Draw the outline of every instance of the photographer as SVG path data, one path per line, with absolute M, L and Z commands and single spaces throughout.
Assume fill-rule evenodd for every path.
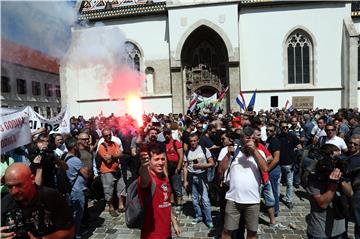
M 344 172 L 339 169 L 343 167 L 338 165 L 338 155 L 340 155 L 340 151 L 337 146 L 330 144 L 325 144 L 320 148 L 321 156 L 316 166 L 315 173 L 309 176 L 307 190 L 311 197 L 310 198 L 311 210 L 307 220 L 307 230 L 308 238 L 347 238 L 344 216 L 340 215 L 343 210 L 342 210 L 339 203 L 339 195 L 344 195 L 348 197 L 352 196 L 352 189 L 350 183 L 343 180 L 342 176 Z
M 55 162 L 56 160 L 53 151 L 48 149 L 49 139 L 47 133 L 41 133 L 37 138 L 32 148 L 29 153 L 31 162 L 30 167 L 33 175 L 35 175 L 35 181 L 38 185 L 42 185 L 47 187 L 56 188 L 55 173 Z
M 9 189 L 9 193 L 1 201 L 1 238 L 32 238 L 62 239 L 74 237 L 74 228 L 72 222 L 72 216 L 71 211 L 65 199 L 56 190 L 49 188 L 35 185 L 35 180 L 28 166 L 22 163 L 14 163 L 8 167 L 5 173 L 5 183 Z

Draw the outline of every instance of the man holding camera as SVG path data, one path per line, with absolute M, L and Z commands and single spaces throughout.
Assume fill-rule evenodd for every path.
M 320 149 L 321 157 L 316 166 L 315 173 L 309 176 L 307 190 L 311 197 L 310 198 L 311 210 L 307 220 L 307 233 L 309 239 L 324 238 L 334 238 L 338 239 L 347 238 L 345 223 L 345 217 L 341 214 L 345 211 L 341 206 L 340 199 L 341 195 L 348 197 L 352 197 L 352 189 L 350 183 L 344 181 L 342 177 L 343 173 L 338 167 L 337 162 L 337 157 L 340 153 L 338 147 L 332 144 L 325 144 Z
M 1 201 L 1 238 L 36 238 L 59 239 L 72 238 L 74 235 L 74 227 L 72 223 L 72 216 L 71 211 L 66 201 L 58 191 L 47 187 L 40 187 L 35 184 L 35 179 L 28 166 L 22 163 L 14 163 L 8 167 L 5 173 L 5 183 L 9 189 L 9 193 Z
M 256 147 L 254 137 L 254 129 L 248 126 L 243 128 L 243 130 L 240 136 L 240 143 L 241 149 L 239 153 L 233 146 L 228 148 L 228 155 L 222 160 L 221 164 L 228 165 L 229 175 L 229 189 L 225 197 L 227 200 L 225 212 L 225 219 L 224 228 L 222 234 L 222 239 L 230 239 L 233 231 L 238 229 L 240 218 L 242 214 L 245 216 L 245 220 L 247 231 L 247 239 L 256 238 L 260 206 L 260 190 L 261 180 L 260 170 L 263 172 L 268 172 L 268 167 L 267 163 Z
M 208 194 L 207 169 L 213 167 L 215 164 L 210 151 L 206 148 L 203 149 L 199 144 L 199 136 L 195 133 L 193 133 L 189 136 L 190 148 L 187 154 L 184 158 L 185 165 L 184 166 L 184 189 L 190 189 L 192 194 L 193 205 L 195 213 L 195 217 L 191 224 L 197 225 L 196 224 L 202 221 L 202 211 L 205 216 L 205 221 L 207 225 L 210 229 L 214 228 L 211 215 L 211 206 Z M 199 198 L 200 194 L 202 200 L 203 210 L 201 210 Z

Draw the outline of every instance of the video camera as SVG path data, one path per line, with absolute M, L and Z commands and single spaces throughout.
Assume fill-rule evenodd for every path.
M 9 227 L 8 231 L 11 232 L 16 232 L 16 236 L 12 238 L 24 239 L 29 238 L 27 232 L 30 231 L 30 226 L 25 222 L 21 211 L 19 210 L 13 210 L 7 213 L 6 214 L 6 223 Z
M 316 166 L 315 173 L 324 179 L 329 177 L 329 176 L 334 169 L 337 168 L 341 171 L 342 175 L 340 179 L 340 181 L 346 181 L 347 179 L 347 171 L 348 165 L 347 161 L 342 159 L 338 157 L 332 157 L 334 158 L 329 157 L 325 157 L 323 156 L 318 162 Z

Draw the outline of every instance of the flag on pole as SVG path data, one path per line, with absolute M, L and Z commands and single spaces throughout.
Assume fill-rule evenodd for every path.
M 241 91 L 240 90 L 240 94 L 237 96 L 236 101 L 239 105 L 242 110 L 243 108 L 244 112 L 246 108 L 244 98 Z
M 199 96 L 200 95 L 195 94 L 195 97 L 192 99 L 188 108 L 191 113 L 195 110 L 196 106 Z
M 287 109 L 289 102 L 290 104 L 289 100 L 286 100 L 285 107 L 285 111 Z
M 244 109 L 243 109 L 245 112 L 246 108 L 246 104 L 244 96 L 242 91 L 240 89 L 240 95 L 243 103 Z
M 256 97 L 256 89 L 255 89 L 251 98 L 248 105 L 247 109 L 250 109 L 250 107 L 252 111 L 254 108 Z
M 217 101 L 220 102 L 221 102 L 223 98 L 224 98 L 226 94 L 229 89 L 229 86 L 228 86 L 220 93 Z

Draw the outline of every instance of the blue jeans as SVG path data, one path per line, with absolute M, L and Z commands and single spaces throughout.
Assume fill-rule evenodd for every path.
M 286 184 L 287 186 L 286 191 L 285 202 L 290 203 L 292 203 L 293 199 L 293 178 L 294 174 L 292 169 L 292 165 L 281 165 L 281 173 L 284 174 L 285 174 L 286 180 Z
M 208 187 L 207 182 L 206 184 L 200 175 L 190 173 L 189 176 L 192 177 L 192 196 L 193 204 L 195 212 L 195 218 L 203 219 L 202 218 L 202 211 L 200 205 L 199 199 L 199 195 L 201 195 L 202 201 L 203 212 L 205 217 L 205 220 L 207 224 L 212 223 L 211 210 L 211 206 L 210 201 L 208 195 Z
M 75 238 L 77 239 L 81 239 L 81 235 L 80 228 L 84 210 L 85 198 L 84 192 L 78 192 L 72 191 L 69 197 L 69 202 L 73 212 L 73 216 L 75 227 Z
M 352 199 L 352 206 L 354 211 L 355 221 L 355 228 L 354 235 L 355 239 L 360 239 L 360 190 L 355 190 Z
M 268 207 L 274 207 L 275 203 L 275 200 L 271 184 L 270 179 L 266 184 L 262 184 L 260 188 L 260 191 L 262 195 L 263 196 L 265 201 L 265 205 Z
M 270 171 L 269 175 L 269 179 L 271 183 L 273 193 L 275 202 L 274 208 L 275 206 L 275 214 L 278 215 L 279 213 L 280 207 L 279 205 L 280 189 L 281 170 L 279 165 L 278 165 Z

